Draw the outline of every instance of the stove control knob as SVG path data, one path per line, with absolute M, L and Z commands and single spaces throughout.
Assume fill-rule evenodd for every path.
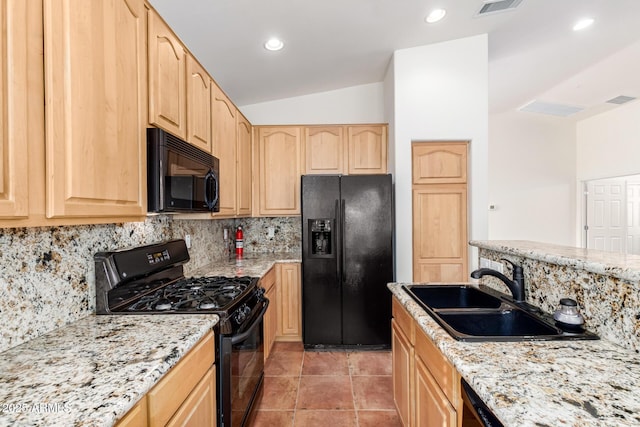
M 245 321 L 247 317 L 251 312 L 250 308 L 245 304 L 244 304 L 240 307 L 239 307 L 238 311 L 234 319 L 235 320 L 237 324 L 241 324 Z
M 235 322 L 239 325 L 243 323 L 246 318 L 246 314 L 242 311 L 238 312 L 234 318 Z

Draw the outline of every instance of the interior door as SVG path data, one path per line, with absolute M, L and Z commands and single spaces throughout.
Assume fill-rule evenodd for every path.
M 623 178 L 615 179 L 591 181 L 587 182 L 587 248 L 622 253 L 626 252 L 626 183 Z

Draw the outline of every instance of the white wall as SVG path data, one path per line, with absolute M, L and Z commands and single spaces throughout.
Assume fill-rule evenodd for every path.
M 511 111 L 490 116 L 489 124 L 489 204 L 494 205 L 496 209 L 488 212 L 489 238 L 497 240 L 517 239 L 538 241 L 573 246 L 580 243 L 575 241 L 575 223 L 576 193 L 575 170 L 576 147 L 575 124 L 567 119 L 538 114 Z
M 590 118 L 578 122 L 576 128 L 576 175 L 577 187 L 587 180 L 615 177 L 640 174 L 640 101 L 636 100 Z M 576 199 L 576 221 L 575 234 L 578 244 L 583 243 L 582 219 L 584 218 L 586 208 L 583 199 L 578 195 Z
M 241 111 L 253 125 L 290 124 L 337 124 L 384 123 L 383 96 L 383 83 L 373 83 L 343 89 L 290 98 L 238 107 Z
M 578 122 L 577 127 L 577 180 L 582 180 L 603 178 L 637 174 L 640 173 L 640 100 L 636 100 L 612 110 Z
M 442 43 L 395 51 L 393 60 L 392 71 L 394 103 L 392 112 L 395 119 L 392 137 L 395 155 L 395 173 L 397 264 L 396 281 L 412 281 L 412 216 L 411 173 L 411 141 L 416 140 L 470 140 L 469 185 L 469 232 L 471 239 L 486 239 L 488 235 L 487 220 L 488 180 L 487 175 L 488 153 L 488 43 L 486 34 Z M 471 252 L 471 260 L 475 263 L 475 252 Z

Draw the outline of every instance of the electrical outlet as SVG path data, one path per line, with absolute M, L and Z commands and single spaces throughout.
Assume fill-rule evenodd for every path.
M 491 268 L 491 262 L 489 259 L 482 257 L 480 259 L 480 267 L 483 268 Z
M 492 266 L 491 268 L 501 273 L 504 273 L 504 266 L 501 262 L 497 261 L 491 261 Z
M 274 238 L 275 234 L 275 228 L 273 227 L 268 227 L 267 232 L 268 239 L 269 238 Z
M 185 242 L 187 249 L 190 249 L 191 247 L 191 238 L 190 234 L 186 234 L 184 237 Z

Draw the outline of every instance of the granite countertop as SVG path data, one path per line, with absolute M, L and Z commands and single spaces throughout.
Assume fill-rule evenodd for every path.
M 218 322 L 218 315 L 152 315 L 90 316 L 0 353 L 0 426 L 111 426 L 120 418 Z
M 160 378 L 186 354 L 220 319 L 215 314 L 172 314 L 168 315 L 120 315 L 90 316 L 0 353 L 0 426 L 111 426 L 157 383 Z M 300 253 L 249 253 L 242 259 L 218 259 L 206 266 L 196 270 L 193 275 L 247 276 L 262 277 L 276 262 L 301 262 Z
M 494 241 L 469 241 L 470 246 L 497 251 L 573 268 L 590 272 L 614 277 L 632 282 L 640 282 L 640 255 L 623 254 L 598 250 L 529 241 L 510 240 L 506 241 L 492 240 Z
M 279 262 L 286 263 L 301 262 L 301 254 L 294 252 L 275 252 L 273 253 L 249 253 L 240 259 L 233 258 L 222 258 L 213 261 L 209 264 L 197 269 L 193 274 L 195 276 L 218 276 L 235 277 L 244 276 L 261 277 L 269 271 L 274 264 Z
M 637 353 L 625 349 L 605 340 L 593 341 L 503 342 L 472 343 L 456 341 L 443 329 L 401 288 L 402 282 L 387 285 L 393 294 L 418 322 L 419 326 L 435 343 L 498 418 L 508 427 L 581 426 L 640 426 L 640 358 Z

